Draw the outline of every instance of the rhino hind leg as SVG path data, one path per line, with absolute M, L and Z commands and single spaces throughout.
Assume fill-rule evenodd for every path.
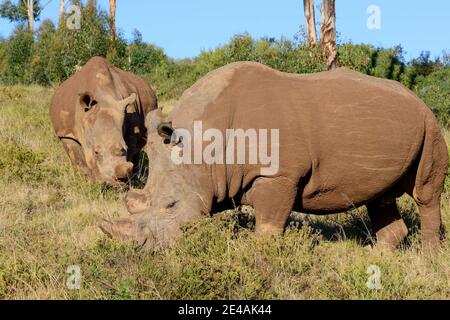
M 279 235 L 283 234 L 285 226 L 293 207 L 297 192 L 297 186 L 292 183 L 288 178 L 259 178 L 253 183 L 252 187 L 247 196 L 250 203 L 255 210 L 256 222 L 256 233 L 262 235 Z
M 367 205 L 368 212 L 377 238 L 377 246 L 382 248 L 395 249 L 406 237 L 408 233 L 407 227 L 400 215 L 395 199 L 389 203 L 385 203 L 382 201 L 375 201 Z

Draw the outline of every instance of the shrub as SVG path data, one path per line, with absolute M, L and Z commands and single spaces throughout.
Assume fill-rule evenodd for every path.
M 44 179 L 48 176 L 52 176 L 53 173 L 50 168 L 46 163 L 46 157 L 44 153 L 40 152 L 36 152 L 26 146 L 13 143 L 9 144 L 0 144 L 0 177 L 5 182 L 15 179 L 28 182 L 33 181 L 40 181 Z
M 167 61 L 167 58 L 163 50 L 153 45 L 149 44 L 143 42 L 141 33 L 137 29 L 134 32 L 134 38 L 132 42 L 128 47 L 128 62 L 127 69 L 132 72 L 144 74 L 153 72 L 156 67 Z
M 52 79 L 59 82 L 68 78 L 75 72 L 77 68 L 85 64 L 92 56 L 101 56 L 106 57 L 110 48 L 109 25 L 109 19 L 107 14 L 103 11 L 98 9 L 93 6 L 88 5 L 82 9 L 81 20 L 81 28 L 77 30 L 70 29 L 63 23 L 56 33 L 50 55 L 51 63 L 49 67 Z
M 338 48 L 339 59 L 340 65 L 344 67 L 348 67 L 352 69 L 366 74 L 370 74 L 376 59 L 377 54 L 377 50 L 373 47 L 369 45 L 355 45 L 350 43 L 341 45 Z
M 33 38 L 33 34 L 26 29 L 23 25 L 18 25 L 13 32 L 5 46 L 4 53 L 6 63 L 6 67 L 3 75 L 2 76 L 2 81 L 8 84 L 25 83 L 30 83 L 30 63 L 32 58 Z
M 50 57 L 48 53 L 52 50 L 53 43 L 53 39 L 56 31 L 53 22 L 50 20 L 46 20 L 40 27 L 37 32 L 37 40 L 33 48 L 33 56 L 31 62 L 31 81 L 38 84 L 46 86 L 50 85 L 52 81 L 52 77 L 47 71 L 50 64 Z
M 415 88 L 416 92 L 432 110 L 436 115 L 441 125 L 449 127 L 450 123 L 450 67 L 446 67 L 434 72 L 427 76 L 420 79 Z

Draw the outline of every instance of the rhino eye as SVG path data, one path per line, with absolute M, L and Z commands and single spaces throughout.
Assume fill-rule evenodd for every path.
M 172 202 L 166 206 L 166 209 L 170 209 L 175 207 L 177 205 L 178 201 L 173 201 L 175 202 Z

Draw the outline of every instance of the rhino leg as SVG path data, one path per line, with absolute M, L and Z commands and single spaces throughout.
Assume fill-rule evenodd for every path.
M 393 249 L 397 247 L 403 239 L 407 236 L 408 232 L 406 225 L 401 217 L 394 198 L 394 200 L 389 203 L 385 203 L 381 201 L 376 201 L 367 205 L 368 212 L 377 238 L 377 246 L 385 248 Z
M 263 235 L 281 235 L 284 231 L 285 226 L 293 207 L 297 192 L 297 186 L 289 179 L 281 177 L 275 178 L 259 178 L 253 183 L 252 187 L 247 196 L 249 202 L 255 210 L 256 220 L 256 233 Z

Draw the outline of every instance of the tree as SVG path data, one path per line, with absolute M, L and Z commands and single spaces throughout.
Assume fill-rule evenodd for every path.
M 64 12 L 65 4 L 65 0 L 60 0 L 59 17 L 59 22 L 58 26 L 61 27 L 61 26 L 64 21 Z
M 322 0 L 321 15 L 320 43 L 323 50 L 323 54 L 326 61 L 328 70 L 335 69 L 338 64 L 336 41 L 336 27 L 335 22 L 336 18 L 335 9 L 335 0 Z M 306 20 L 306 25 L 309 46 L 317 44 L 317 36 L 315 24 L 315 17 L 314 0 L 303 0 L 304 8 L 304 13 Z
M 34 21 L 39 19 L 39 16 L 42 10 L 40 5 L 39 0 L 19 0 L 17 4 L 14 3 L 10 0 L 5 0 L 0 6 L 0 17 L 6 18 L 13 22 L 19 22 L 21 23 L 27 21 L 29 30 L 32 31 L 34 26 Z
M 321 22 L 321 44 L 323 48 L 328 70 L 335 69 L 338 63 L 337 59 L 336 36 L 336 27 L 335 23 L 336 19 L 335 6 L 335 0 L 323 0 L 322 4 L 321 15 L 322 13 Z
M 33 31 L 34 23 L 34 0 L 27 0 L 27 10 L 28 22 L 28 26 L 30 31 Z
M 304 12 L 307 24 L 308 43 L 309 45 L 313 45 L 317 44 L 317 36 L 315 22 L 314 0 L 303 0 L 304 6 Z
M 116 36 L 116 0 L 111 0 L 109 1 L 110 5 L 110 11 L 111 27 L 110 25 L 111 33 L 111 37 L 113 41 L 115 40 Z

